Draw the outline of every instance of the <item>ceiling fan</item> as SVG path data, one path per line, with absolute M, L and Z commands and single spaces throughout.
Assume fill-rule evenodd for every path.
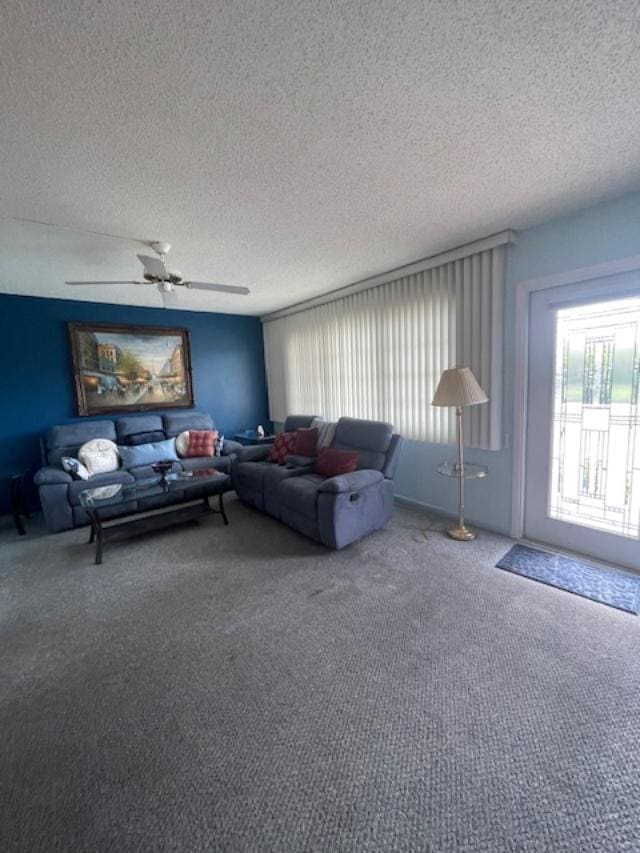
M 176 294 L 175 287 L 183 287 L 189 289 L 212 291 L 242 295 L 246 295 L 250 292 L 248 288 L 239 286 L 203 282 L 185 281 L 180 271 L 168 269 L 165 262 L 167 254 L 171 248 L 171 244 L 164 242 L 152 242 L 148 245 L 159 257 L 155 257 L 138 254 L 137 256 L 144 268 L 143 281 L 66 281 L 67 285 L 138 285 L 153 284 L 157 286 L 163 297 L 166 305 L 173 295 L 174 299 Z

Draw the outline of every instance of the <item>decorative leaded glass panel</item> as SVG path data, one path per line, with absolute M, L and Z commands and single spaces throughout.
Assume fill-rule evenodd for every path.
M 552 466 L 548 514 L 551 518 L 631 537 L 640 538 L 640 441 L 638 422 L 638 394 L 640 370 L 640 296 L 563 309 L 557 311 Z

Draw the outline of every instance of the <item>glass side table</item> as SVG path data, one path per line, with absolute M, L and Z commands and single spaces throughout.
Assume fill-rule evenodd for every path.
M 233 436 L 233 440 L 236 441 L 244 446 L 263 445 L 273 443 L 276 435 L 270 434 L 260 437 L 255 430 L 246 430 L 243 432 L 237 433 Z
M 457 479 L 459 483 L 459 513 L 458 524 L 448 529 L 447 532 L 450 537 L 460 541 L 467 541 L 475 539 L 476 535 L 473 531 L 466 527 L 464 520 L 464 480 L 470 480 L 483 479 L 487 477 L 488 473 L 488 466 L 465 463 L 461 465 L 458 463 L 446 462 L 438 466 L 437 471 L 441 475 Z

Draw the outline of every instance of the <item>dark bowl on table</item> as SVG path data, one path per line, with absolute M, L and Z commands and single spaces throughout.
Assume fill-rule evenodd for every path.
M 151 467 L 154 472 L 161 475 L 161 481 L 166 483 L 166 476 L 168 472 L 172 470 L 173 465 L 173 461 L 169 460 L 165 460 L 153 463 L 152 463 Z

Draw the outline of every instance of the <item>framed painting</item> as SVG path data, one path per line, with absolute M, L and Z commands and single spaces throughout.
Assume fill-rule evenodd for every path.
M 121 325 L 100 325 L 81 323 L 69 323 L 75 387 L 79 415 L 83 416 L 122 412 L 160 410 L 194 406 L 189 333 L 187 329 Z

